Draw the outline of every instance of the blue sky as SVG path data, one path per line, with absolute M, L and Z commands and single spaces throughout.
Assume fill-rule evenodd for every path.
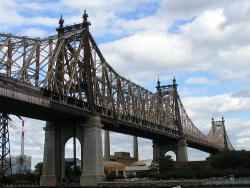
M 168 84 L 175 76 L 179 85 L 179 93 L 186 109 L 196 126 L 200 128 L 204 133 L 208 132 L 211 125 L 211 118 L 220 119 L 223 114 L 226 121 L 226 128 L 233 144 L 236 149 L 250 149 L 250 84 L 249 80 L 250 72 L 250 66 L 249 62 L 250 56 L 250 1 L 244 0 L 212 0 L 208 1 L 198 0 L 136 0 L 132 1 L 118 0 L 112 0 L 108 1 L 100 0 L 89 1 L 85 0 L 32 0 L 0 0 L 0 32 L 37 37 L 43 37 L 54 34 L 61 13 L 67 25 L 82 21 L 83 10 L 87 9 L 91 23 L 90 29 L 108 63 L 120 74 L 150 90 L 155 91 L 156 82 L 159 77 L 163 84 Z M 26 130 L 27 134 L 26 143 L 26 153 L 33 156 L 33 165 L 37 162 L 42 160 L 44 136 L 43 128 L 44 122 L 26 119 Z M 132 151 L 132 137 L 124 136 L 118 141 L 121 135 L 112 133 L 111 138 L 111 152 L 118 151 Z M 150 140 L 139 139 L 140 159 L 152 158 L 152 144 Z M 20 128 L 11 131 L 12 156 L 20 153 Z M 189 156 L 190 160 L 203 159 L 208 155 L 198 151 L 189 150 Z M 72 146 L 69 142 L 66 155 L 70 156 Z M 17 126 L 21 128 L 21 122 L 13 117 Z

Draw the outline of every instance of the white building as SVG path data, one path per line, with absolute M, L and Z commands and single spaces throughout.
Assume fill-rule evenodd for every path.
M 152 164 L 152 159 L 148 159 L 150 160 L 143 160 L 134 162 L 130 164 L 125 167 L 125 171 L 126 175 L 130 174 L 137 175 L 140 173 L 142 173 L 146 171 L 149 171 Z
M 23 173 L 31 173 L 31 156 L 23 155 L 24 156 L 19 155 L 18 156 L 12 157 L 11 158 L 11 164 L 12 174 Z

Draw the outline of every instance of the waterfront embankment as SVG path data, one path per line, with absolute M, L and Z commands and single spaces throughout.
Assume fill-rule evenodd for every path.
M 178 186 L 185 187 L 250 187 L 250 178 L 246 178 L 242 179 L 236 179 L 232 180 L 226 179 L 189 179 L 183 180 L 185 179 L 179 180 L 168 180 L 150 181 L 146 180 L 142 181 L 129 181 L 107 182 L 99 183 L 100 187 L 111 188 L 119 187 L 120 188 L 130 187 L 133 188 L 139 187 L 144 188 L 150 188 L 163 187 L 165 188 Z
M 181 186 L 181 188 L 194 188 L 192 187 L 201 188 L 209 188 L 213 187 L 220 188 L 233 188 L 250 187 L 250 178 L 244 178 L 231 180 L 227 179 L 219 179 L 215 178 L 217 179 L 193 179 L 171 180 L 166 180 L 152 181 L 144 179 L 126 180 L 117 181 L 113 182 L 102 182 L 96 187 L 91 187 L 94 188 L 170 188 L 174 187 Z M 3 186 L 3 188 L 12 188 L 16 187 L 23 188 L 50 188 L 48 187 L 41 187 L 38 185 L 11 185 L 7 186 Z M 66 185 L 56 186 L 53 188 L 60 188 L 62 187 L 67 188 L 71 187 L 76 188 L 83 188 L 76 184 L 64 184 Z

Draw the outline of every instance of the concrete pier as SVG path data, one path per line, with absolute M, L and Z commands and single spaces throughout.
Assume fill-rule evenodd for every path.
M 80 124 L 75 124 L 76 130 L 75 136 L 79 141 L 81 145 L 81 163 L 82 171 L 80 179 L 80 186 L 96 186 L 99 182 L 103 180 L 104 176 L 102 145 L 102 138 L 101 131 L 102 125 L 98 116 L 91 116 L 86 119 L 86 123 Z M 69 122 L 59 123 L 46 122 L 45 133 L 44 155 L 43 160 L 43 169 L 42 176 L 40 180 L 40 186 L 55 186 L 60 185 L 65 175 L 65 146 L 68 140 L 74 136 L 74 132 L 72 128 L 74 123 Z
M 103 155 L 102 157 L 102 140 L 101 131 L 102 125 L 100 122 L 100 118 L 96 116 L 94 117 L 90 117 L 88 121 L 84 126 L 84 142 L 85 148 L 84 146 L 83 151 L 82 166 L 83 164 L 82 173 L 80 179 L 80 185 L 83 186 L 97 186 L 98 182 L 102 181 L 104 178 Z
M 57 153 L 56 144 L 56 140 L 55 136 L 56 134 L 55 130 L 55 126 L 54 124 L 50 122 L 46 122 L 46 127 L 44 128 L 45 132 L 44 152 L 43 163 L 43 170 L 42 175 L 40 181 L 40 185 L 43 186 L 56 186 L 57 184 L 56 164 L 56 151 Z
M 185 139 L 181 139 L 178 141 L 177 148 L 177 152 L 176 161 L 181 162 L 186 162 L 188 161 L 187 148 L 187 144 Z
M 187 144 L 185 139 L 181 139 L 177 141 L 179 142 L 160 143 L 153 141 L 153 159 L 156 159 L 161 158 L 165 156 L 167 152 L 171 151 L 175 153 L 176 155 L 176 161 L 179 162 L 186 162 L 188 161 L 187 148 Z

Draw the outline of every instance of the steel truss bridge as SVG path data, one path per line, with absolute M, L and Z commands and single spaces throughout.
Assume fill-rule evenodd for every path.
M 224 120 L 220 121 L 212 121 L 212 126 L 208 135 L 203 134 L 194 124 L 187 114 L 179 96 L 177 89 L 177 84 L 175 78 L 170 85 L 162 86 L 158 80 L 156 94 L 150 91 L 120 75 L 108 64 L 97 45 L 89 30 L 90 23 L 87 19 L 87 14 L 84 14 L 82 23 L 76 24 L 69 26 L 64 26 L 64 20 L 61 18 L 59 22 L 58 33 L 59 34 L 45 38 L 33 38 L 16 36 L 9 34 L 0 34 L 0 113 L 15 114 L 43 120 L 59 120 L 64 121 L 68 120 L 81 121 L 85 115 L 96 114 L 100 116 L 105 129 L 160 141 L 175 140 L 185 138 L 189 147 L 195 148 L 201 150 L 211 153 L 215 153 L 220 150 L 233 149 L 225 129 Z

